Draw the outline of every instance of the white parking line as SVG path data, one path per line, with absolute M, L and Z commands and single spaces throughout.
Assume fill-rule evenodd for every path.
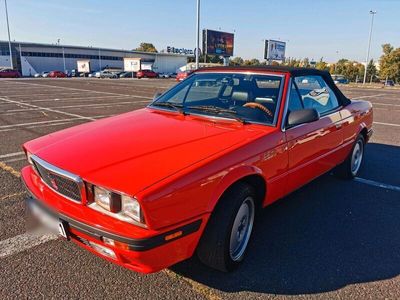
M 11 100 L 4 98 L 0 97 L 0 100 L 7 102 L 12 103 L 23 105 L 30 107 L 37 108 L 41 108 L 41 110 L 43 110 L 57 113 L 67 115 L 67 116 L 78 117 L 82 119 L 91 120 L 91 121 L 95 120 L 94 118 L 82 116 L 82 115 L 70 113 L 59 110 L 48 108 L 37 106 L 32 104 L 24 103 L 18 102 L 20 101 Z
M 133 104 L 136 102 L 130 102 L 125 101 L 123 102 L 103 103 L 90 104 L 86 104 L 74 105 L 64 106 L 52 107 L 52 109 L 76 108 L 89 107 L 95 108 L 99 107 L 99 108 L 125 104 Z M 32 111 L 43 110 L 43 108 L 26 108 L 24 109 L 18 109 L 6 110 L 4 114 L 2 115 L 5 115 L 11 113 L 19 112 Z
M 24 152 L 22 151 L 18 152 L 11 153 L 0 155 L 0 159 L 8 158 L 21 155 L 24 155 Z
M 60 86 L 55 86 L 43 84 L 34 83 L 18 82 L 12 82 L 15 84 L 29 85 L 38 86 L 42 86 L 49 87 L 57 89 L 61 89 L 74 90 L 90 92 L 95 93 L 108 94 L 112 95 L 127 96 L 127 94 L 122 94 L 110 92 L 105 92 L 89 90 L 85 89 L 68 87 Z
M 371 95 L 359 96 L 355 97 L 357 98 L 352 98 L 352 100 L 361 100 L 367 98 L 372 98 L 382 96 L 387 94 L 382 94 L 382 93 L 380 94 Z
M 356 177 L 354 180 L 361 183 L 369 185 L 386 189 L 395 191 L 400 192 L 400 186 L 396 186 L 375 181 L 362 178 Z
M 399 104 L 395 104 L 383 103 L 373 103 L 373 106 L 377 105 L 390 106 L 400 106 Z
M 58 126 L 74 122 L 75 121 L 86 121 L 86 120 L 79 118 L 74 118 L 70 119 L 67 119 L 53 120 L 42 122 L 37 122 L 31 123 L 27 127 L 26 123 L 22 125 L 21 123 L 21 126 L 25 126 L 27 130 L 28 129 L 39 128 L 43 127 Z M 0 129 L 0 132 L 5 132 L 17 130 L 21 127 L 19 126 L 15 127 L 11 127 L 4 129 Z M 114 114 L 109 114 L 111 115 L 104 115 L 94 116 L 93 118 L 97 119 L 114 116 Z M 12 125 L 13 124 L 9 125 L 12 126 Z
M 33 231 L 31 232 L 27 232 L 11 238 L 1 241 L 0 242 L 0 258 L 4 258 L 27 250 L 39 245 L 58 238 L 58 235 L 54 234 L 47 233 L 43 233 L 43 231 Z
M 373 122 L 373 124 L 383 125 L 388 126 L 400 127 L 400 124 L 387 123 L 381 122 Z
M 5 129 L 17 127 L 22 127 L 26 126 L 43 124 L 52 123 L 58 123 L 67 121 L 80 120 L 87 120 L 86 118 L 76 117 L 77 118 L 61 119 L 53 120 L 41 121 L 24 123 L 12 124 L 6 125 L 2 125 L 1 124 L 0 129 Z M 95 116 L 91 118 L 94 120 L 98 118 L 107 116 L 109 115 L 106 115 L 102 116 Z
M 35 87 L 28 87 L 26 88 L 20 88 L 14 91 L 13 90 L 11 95 L 8 96 L 12 97 L 21 97 L 40 96 L 45 96 L 54 93 L 54 89 L 47 90 L 42 88 L 43 87 L 37 87 L 37 91 L 36 92 Z M 76 91 L 61 91 L 57 93 L 60 94 L 65 94 L 69 95 L 80 94 L 84 92 Z M 26 93 L 20 94 L 14 92 L 16 91 L 21 91 L 21 90 L 25 92 Z M 6 96 L 8 95 L 0 95 L 2 96 Z M 3 93 L 6 94 L 8 93 Z
M 24 157 L 18 157 L 20 158 L 16 158 L 8 159 L 1 162 L 5 163 L 15 162 L 25 160 L 27 159 Z

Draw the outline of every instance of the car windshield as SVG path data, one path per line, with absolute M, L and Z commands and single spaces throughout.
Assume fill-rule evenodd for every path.
M 151 107 L 172 110 L 182 113 L 191 114 L 199 114 L 217 117 L 230 118 L 235 119 L 244 123 L 249 122 L 272 124 L 276 123 L 277 114 L 283 76 L 240 73 L 194 73 L 194 74 L 159 97 L 150 105 Z

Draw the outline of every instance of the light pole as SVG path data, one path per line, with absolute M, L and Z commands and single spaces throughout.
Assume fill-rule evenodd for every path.
M 335 74 L 336 74 L 338 59 L 339 55 L 338 57 L 339 52 L 340 51 L 336 50 L 336 58 L 337 60 L 335 64 L 334 70 Z
M 102 66 L 101 57 L 101 51 L 99 47 L 98 51 L 99 63 L 99 70 L 101 73 L 102 69 L 101 71 Z
M 368 46 L 366 60 L 364 73 L 363 84 L 364 86 L 366 82 L 367 70 L 368 65 L 369 61 L 370 50 L 372 35 L 374 19 L 374 17 L 377 12 L 372 10 L 370 10 L 371 18 L 371 23 L 369 37 L 369 41 Z
M 66 64 L 65 55 L 65 51 L 64 47 L 62 47 L 62 51 L 63 59 L 64 72 L 66 72 Z
M 4 0 L 5 6 L 6 19 L 8 34 L 8 38 L 9 48 L 10 64 L 12 70 L 13 68 L 13 62 L 12 51 L 11 42 L 9 26 L 8 12 L 7 5 L 7 0 Z
M 200 0 L 197 0 L 197 14 L 196 31 L 196 69 L 200 68 L 199 67 L 199 52 L 200 36 Z

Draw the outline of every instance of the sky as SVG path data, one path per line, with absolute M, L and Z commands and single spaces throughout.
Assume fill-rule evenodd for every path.
M 364 61 L 366 56 L 371 18 L 369 13 L 371 9 L 376 11 L 371 48 L 371 58 L 380 59 L 382 43 L 390 43 L 396 47 L 400 47 L 400 0 L 274 0 L 201 0 L 201 28 L 235 32 L 235 44 L 234 55 L 247 59 L 254 58 L 263 59 L 264 39 L 279 39 L 287 42 L 286 57 L 321 59 L 332 63 L 340 58 Z M 124 49 L 134 49 L 142 42 L 151 42 L 160 50 L 170 46 L 194 49 L 196 41 L 196 0 L 115 0 L 111 1 L 99 0 L 7 0 L 12 40 L 47 43 L 56 43 L 59 38 L 61 44 Z M 4 0 L 0 0 L 0 40 L 7 40 L 7 31 L 5 17 Z

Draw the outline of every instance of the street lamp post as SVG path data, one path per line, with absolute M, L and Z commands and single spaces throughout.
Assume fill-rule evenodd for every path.
M 370 50 L 372 35 L 374 19 L 374 17 L 377 12 L 375 11 L 370 10 L 371 18 L 371 23 L 369 37 L 369 41 L 367 50 L 367 54 L 366 58 L 364 74 L 363 83 L 364 86 L 366 82 L 367 70 L 368 65 L 369 61 Z
M 8 35 L 9 50 L 10 62 L 11 69 L 13 69 L 13 62 L 12 51 L 11 42 L 9 26 L 8 12 L 7 5 L 7 0 L 4 0 L 5 6 L 6 19 Z
M 65 51 L 64 47 L 62 47 L 62 51 L 63 59 L 64 73 L 66 70 L 66 64 L 65 55 Z
M 336 73 L 338 60 L 339 56 L 338 57 L 339 52 L 340 51 L 336 50 L 336 58 L 337 60 L 335 64 L 334 71 L 336 75 Z
M 200 0 L 197 0 L 197 14 L 196 31 L 196 69 L 200 68 L 199 67 L 199 56 L 200 48 L 199 50 L 200 44 L 200 23 Z

